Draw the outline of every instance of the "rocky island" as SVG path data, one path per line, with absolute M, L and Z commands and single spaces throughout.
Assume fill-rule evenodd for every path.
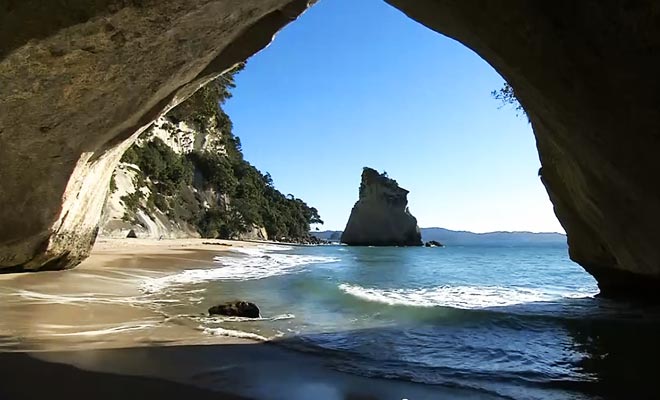
M 407 195 L 409 191 L 400 187 L 396 181 L 388 177 L 386 173 L 381 174 L 372 168 L 365 167 L 362 173 L 359 198 L 353 208 L 345 229 L 341 237 L 341 242 L 349 245 L 360 246 L 422 246 L 421 234 L 416 219 L 409 211 L 407 205 Z

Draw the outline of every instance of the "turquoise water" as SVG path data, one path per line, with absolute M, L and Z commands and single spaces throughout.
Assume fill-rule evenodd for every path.
M 606 398 L 629 392 L 633 386 L 647 385 L 659 353 L 656 340 L 660 331 L 656 311 L 594 298 L 598 291 L 595 280 L 568 259 L 566 246 L 407 248 L 365 248 L 340 246 L 292 247 L 267 245 L 216 258 L 218 268 L 194 270 L 145 282 L 144 290 L 157 296 L 189 299 L 188 306 L 177 302 L 164 309 L 168 315 L 188 316 L 209 335 L 226 335 L 270 339 L 287 348 L 320 355 L 335 369 L 359 375 L 411 381 L 431 385 L 463 387 L 517 399 L 584 398 Z M 238 298 L 258 303 L 263 318 L 255 321 L 232 318 L 201 317 L 198 313 L 211 305 Z

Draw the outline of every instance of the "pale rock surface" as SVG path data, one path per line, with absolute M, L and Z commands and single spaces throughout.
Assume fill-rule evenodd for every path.
M 149 238 L 153 239 L 166 238 L 174 239 L 179 238 L 196 238 L 200 236 L 194 227 L 182 221 L 174 221 L 160 210 L 146 207 L 146 201 L 151 195 L 151 189 L 145 186 L 141 187 L 136 187 L 139 166 L 120 162 L 113 175 L 117 189 L 109 194 L 101 216 L 99 233 L 99 237 L 116 238 L 125 238 L 132 229 L 139 238 Z M 213 118 L 209 118 L 203 126 L 187 121 L 174 121 L 166 116 L 161 116 L 136 140 L 136 144 L 140 145 L 157 138 L 178 154 L 185 154 L 194 151 L 211 150 L 222 154 L 226 152 L 219 142 L 222 134 L 217 127 Z M 135 213 L 135 223 L 132 223 L 122 197 L 135 192 L 139 190 L 143 193 L 141 206 Z M 212 191 L 206 191 L 202 196 L 206 198 L 205 205 L 209 208 L 209 202 L 217 202 L 217 195 Z M 191 188 L 195 193 L 197 189 Z
M 139 168 L 133 164 L 120 163 L 114 173 L 114 178 L 117 189 L 109 195 L 102 213 L 100 224 L 99 236 L 109 238 L 126 238 L 131 230 L 135 232 L 138 238 L 153 239 L 166 238 L 170 239 L 187 238 L 195 238 L 200 236 L 195 229 L 187 224 L 174 222 L 158 209 L 147 212 L 144 208 L 138 209 L 135 216 L 139 223 L 135 224 L 126 220 L 127 211 L 122 197 L 140 190 L 143 194 L 143 198 L 148 198 L 151 194 L 149 187 L 135 187 L 136 177 Z
M 216 123 L 214 118 L 208 118 L 203 127 L 197 124 L 187 121 L 180 121 L 174 122 L 166 116 L 162 116 L 155 121 L 150 129 L 145 132 L 138 141 L 147 141 L 157 137 L 170 147 L 173 151 L 179 154 L 185 154 L 193 151 L 210 150 L 226 155 L 226 151 L 220 143 L 221 133 L 217 128 Z
M 113 175 L 116 189 L 109 194 L 101 216 L 99 236 L 105 238 L 125 238 L 132 230 L 138 238 L 155 239 L 168 239 L 199 238 L 200 234 L 195 227 L 183 220 L 175 220 L 166 213 L 154 207 L 149 207 L 147 201 L 153 194 L 150 186 L 137 187 L 140 170 L 138 166 L 120 162 Z M 153 140 L 160 140 L 174 152 L 181 155 L 196 151 L 208 151 L 227 155 L 222 141 L 223 135 L 216 123 L 216 119 L 210 117 L 201 122 L 178 120 L 168 115 L 159 118 L 134 142 L 139 146 Z M 187 190 L 202 200 L 202 208 L 209 209 L 214 204 L 231 205 L 231 199 L 226 194 L 218 193 L 211 189 L 202 190 L 190 185 Z M 269 240 L 265 227 L 251 226 L 247 231 L 239 234 L 235 239 L 244 240 Z M 133 212 L 128 210 L 122 198 L 139 190 L 143 195 L 138 209 Z
M 49 270 L 73 267 L 86 257 L 95 239 L 111 176 L 123 153 L 146 127 L 204 84 L 266 46 L 278 30 L 293 20 L 309 6 L 309 0 L 152 0 L 140 1 L 104 0 L 85 2 L 8 2 L 0 5 L 0 183 L 0 271 L 5 272 Z

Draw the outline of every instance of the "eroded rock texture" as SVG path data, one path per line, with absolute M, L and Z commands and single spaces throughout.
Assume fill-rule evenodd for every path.
M 0 4 L 0 266 L 4 271 L 61 268 L 73 265 L 89 250 L 112 168 L 135 134 L 167 108 L 215 74 L 255 52 L 269 41 L 272 34 L 306 7 L 306 0 L 123 0 L 57 1 L 5 1 Z M 542 177 L 559 218 L 568 233 L 571 257 L 596 277 L 605 295 L 658 297 L 660 286 L 660 247 L 657 243 L 660 220 L 660 190 L 657 185 L 660 131 L 660 3 L 654 0 L 500 0 L 387 0 L 414 19 L 469 46 L 489 62 L 510 82 L 532 121 L 543 168 Z
M 408 190 L 401 188 L 395 180 L 388 178 L 386 174 L 379 174 L 376 170 L 366 167 L 362 171 L 359 199 L 354 206 L 341 237 L 341 242 L 349 245 L 364 246 L 422 246 L 421 234 L 416 219 L 408 210 L 407 201 Z
M 119 0 L 57 1 L 11 1 L 0 4 L 0 272 L 60 269 L 74 266 L 87 255 L 95 237 L 100 214 L 113 170 L 123 152 L 150 122 L 189 95 L 201 85 L 267 45 L 275 32 L 307 8 L 308 0 Z
M 573 1 L 537 1 L 421 0 L 417 1 L 387 0 L 407 14 L 430 28 L 454 38 L 473 49 L 495 67 L 512 86 L 531 119 L 542 164 L 541 176 L 555 207 L 555 212 L 567 232 L 571 258 L 580 264 L 598 280 L 602 293 L 611 296 L 658 296 L 660 285 L 660 190 L 656 184 L 658 173 L 658 152 L 660 148 L 660 81 L 656 78 L 660 67 L 660 4 L 656 1 L 595 0 Z

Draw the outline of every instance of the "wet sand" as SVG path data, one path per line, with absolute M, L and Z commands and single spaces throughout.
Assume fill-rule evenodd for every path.
M 0 275 L 0 391 L 0 399 L 63 398 L 161 398 L 227 399 L 242 398 L 267 399 L 426 399 L 448 398 L 469 399 L 494 398 L 484 393 L 391 380 L 365 378 L 337 371 L 328 367 L 322 357 L 288 350 L 276 343 L 208 335 L 194 326 L 178 323 L 162 313 L 140 286 L 145 279 L 164 276 L 187 269 L 213 267 L 213 257 L 232 248 L 259 246 L 255 243 L 197 240 L 168 240 L 156 241 L 128 239 L 124 240 L 99 240 L 90 258 L 74 270 L 33 274 Z M 210 246 L 202 242 L 225 243 Z
M 242 340 L 231 338 L 210 338 L 191 327 L 169 322 L 159 309 L 158 301 L 145 294 L 140 285 L 147 279 L 161 277 L 187 269 L 210 268 L 214 266 L 213 257 L 237 247 L 250 247 L 256 244 L 228 241 L 192 239 L 177 240 L 101 239 L 96 244 L 91 256 L 75 269 L 66 271 L 0 275 L 0 314 L 3 318 L 0 324 L 0 350 L 41 351 L 129 347 L 165 344 L 216 343 L 220 340 L 235 342 Z M 199 313 L 206 312 L 206 307 L 200 307 Z

